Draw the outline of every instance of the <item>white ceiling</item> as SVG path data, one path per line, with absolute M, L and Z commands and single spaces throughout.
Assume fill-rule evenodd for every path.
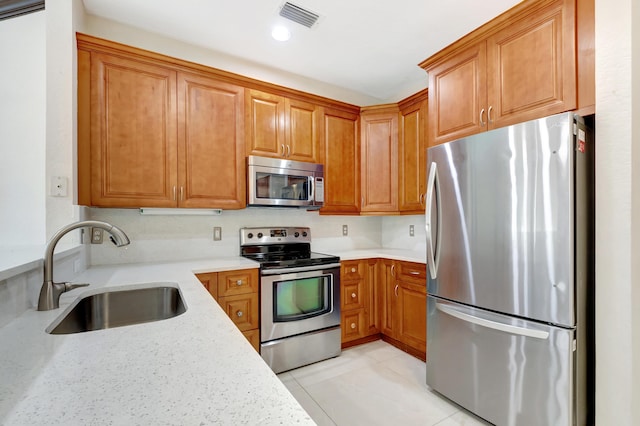
M 281 17 L 278 13 L 284 0 L 84 0 L 86 13 L 166 36 L 180 41 L 254 62 L 352 91 L 386 102 L 395 102 L 416 92 L 427 86 L 427 75 L 417 64 L 467 33 L 515 5 L 519 0 L 318 0 L 288 0 L 292 3 L 321 15 L 320 21 L 310 29 Z M 288 42 L 276 42 L 270 37 L 271 29 L 276 24 L 285 24 L 293 34 Z

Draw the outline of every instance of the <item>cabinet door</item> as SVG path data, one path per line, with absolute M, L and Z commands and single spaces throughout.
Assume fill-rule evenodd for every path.
M 487 94 L 486 87 L 486 43 L 483 41 L 457 54 L 435 67 L 428 69 L 429 77 L 429 121 L 428 125 L 429 141 L 429 146 L 435 145 L 486 130 L 486 111 L 485 107 Z
M 310 162 L 319 162 L 318 135 L 317 123 L 318 119 L 318 109 L 316 105 L 310 103 L 292 99 L 285 99 L 286 120 L 285 124 L 286 128 L 287 138 L 285 144 L 285 155 L 287 159 Z
M 575 0 L 559 0 L 533 14 L 511 24 L 488 39 L 487 44 L 488 90 L 487 117 L 490 127 L 500 127 L 574 109 L 576 105 L 575 28 Z
M 246 185 L 244 135 L 244 88 L 218 81 L 209 77 L 195 74 L 179 73 L 178 78 L 178 104 L 179 178 L 178 203 L 180 207 L 195 208 L 199 207 L 233 209 L 245 208 L 246 203 Z
M 367 322 L 366 327 L 366 335 L 372 335 L 380 333 L 380 291 L 377 284 L 378 276 L 377 259 L 368 259 L 364 261 L 366 272 L 365 284 L 363 293 L 365 298 L 365 318 Z
M 285 117 L 285 98 L 280 96 L 255 90 L 246 90 L 246 94 L 247 134 L 247 142 L 246 151 L 247 155 L 256 155 L 281 158 L 286 154 Z
M 325 109 L 322 115 L 322 143 L 324 150 L 325 165 L 324 169 L 325 179 L 325 201 L 320 213 L 327 214 L 355 214 L 359 213 L 360 188 L 359 145 L 357 137 L 358 121 L 358 115 L 330 109 Z
M 381 293 L 381 333 L 396 339 L 396 321 L 395 317 L 397 314 L 397 291 L 395 275 L 395 266 L 393 261 L 385 259 L 380 259 L 378 265 L 379 274 L 377 283 Z
M 425 130 L 427 119 L 427 99 L 402 111 L 401 116 L 399 151 L 399 192 L 398 196 L 399 210 L 404 213 L 424 214 L 425 209 L 426 181 L 426 151 L 427 147 Z
M 398 112 L 376 114 L 362 114 L 361 119 L 361 138 L 362 204 L 360 209 L 362 213 L 375 213 L 396 212 L 398 208 L 398 149 L 397 136 Z
M 91 205 L 106 207 L 176 207 L 175 191 L 177 179 L 177 140 L 176 73 L 170 69 L 119 56 L 118 57 L 92 52 L 90 71 L 90 92 L 91 106 L 90 121 Z
M 426 287 L 400 280 L 398 282 L 398 314 L 397 339 L 422 353 L 426 352 Z

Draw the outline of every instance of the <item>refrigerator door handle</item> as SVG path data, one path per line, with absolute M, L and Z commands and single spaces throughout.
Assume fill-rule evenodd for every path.
M 484 327 L 507 333 L 512 334 L 546 340 L 549 336 L 548 332 L 540 330 L 536 330 L 510 325 L 481 318 L 461 312 L 456 309 L 438 302 L 436 304 L 436 308 L 442 312 L 466 322 L 472 323 Z
M 430 168 L 427 184 L 427 189 L 425 213 L 425 225 L 427 244 L 427 262 L 430 275 L 433 280 L 437 277 L 437 273 L 440 255 L 440 250 L 437 248 L 440 242 L 441 230 L 441 222 L 440 189 L 437 167 L 437 163 L 432 162 Z M 432 207 L 434 199 L 434 194 L 436 199 L 436 219 L 437 227 L 435 237 L 435 245 L 434 238 L 432 218 Z

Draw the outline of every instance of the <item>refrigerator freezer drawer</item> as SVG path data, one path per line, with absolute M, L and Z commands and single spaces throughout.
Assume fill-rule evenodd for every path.
M 427 384 L 433 389 L 481 417 L 497 425 L 572 425 L 574 421 L 574 330 L 555 327 L 510 317 L 428 296 Z

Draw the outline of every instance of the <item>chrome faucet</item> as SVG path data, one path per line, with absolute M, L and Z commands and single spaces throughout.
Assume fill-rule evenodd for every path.
M 110 239 L 118 247 L 128 245 L 130 241 L 124 231 L 117 227 L 106 222 L 98 221 L 80 221 L 66 226 L 59 230 L 51 239 L 46 247 L 44 261 L 44 278 L 39 297 L 37 311 L 43 311 L 50 310 L 59 308 L 59 300 L 62 293 L 66 292 L 78 287 L 88 286 L 90 284 L 74 284 L 66 282 L 62 283 L 57 283 L 53 282 L 53 256 L 55 247 L 58 242 L 64 235 L 73 230 L 83 227 L 94 227 L 102 229 L 111 234 Z

